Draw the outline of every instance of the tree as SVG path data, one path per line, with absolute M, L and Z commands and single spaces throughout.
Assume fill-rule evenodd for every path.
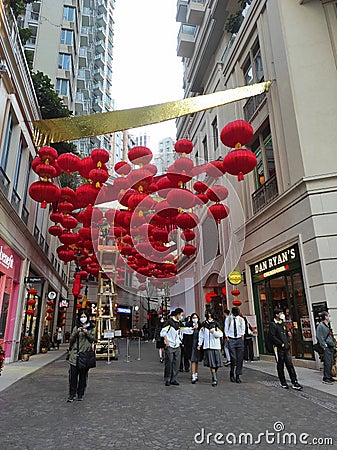
M 17 18 L 20 15 L 24 14 L 26 9 L 27 4 L 29 4 L 33 2 L 35 0 L 5 0 L 5 2 L 4 2 L 6 6 L 11 8 L 14 16 Z

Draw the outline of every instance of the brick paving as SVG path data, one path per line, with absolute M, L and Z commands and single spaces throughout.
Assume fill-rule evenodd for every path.
M 241 384 L 229 383 L 229 368 L 221 368 L 218 374 L 219 383 L 217 387 L 211 387 L 208 369 L 201 367 L 200 380 L 195 386 L 190 383 L 190 373 L 179 373 L 180 386 L 165 387 L 163 380 L 163 366 L 159 361 L 153 343 L 142 343 L 142 360 L 137 362 L 137 343 L 132 341 L 130 362 L 126 363 L 125 342 L 122 342 L 120 359 L 109 364 L 99 360 L 97 368 L 90 371 L 88 388 L 83 402 L 66 403 L 68 390 L 67 365 L 64 356 L 20 380 L 0 393 L 0 449 L 5 450 L 78 450 L 87 449 L 100 450 L 113 448 L 120 449 L 172 449 L 221 448 L 250 448 L 267 449 L 308 448 L 308 445 L 282 445 L 283 433 L 296 433 L 298 440 L 301 433 L 308 433 L 308 443 L 313 437 L 334 439 L 335 445 L 315 445 L 310 448 L 337 448 L 337 431 L 335 425 L 337 418 L 337 397 L 306 387 L 303 392 L 285 391 L 281 389 L 275 377 L 245 367 Z M 240 433 L 252 433 L 254 444 L 231 445 L 235 436 L 238 442 Z M 267 443 L 265 438 L 261 437 L 261 443 L 256 443 L 257 435 L 267 431 L 275 434 L 274 443 Z M 197 435 L 198 444 L 193 437 L 203 429 L 212 434 L 209 445 L 201 435 Z M 277 421 L 284 430 L 276 433 L 273 426 Z M 217 438 L 218 444 L 214 440 L 215 433 L 223 433 Z M 269 442 L 274 438 L 269 434 Z

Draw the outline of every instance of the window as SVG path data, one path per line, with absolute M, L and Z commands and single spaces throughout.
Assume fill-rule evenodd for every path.
M 61 69 L 67 70 L 71 70 L 71 56 L 70 54 L 60 53 L 59 56 L 58 68 Z
M 14 178 L 13 183 L 14 190 L 17 191 L 18 187 L 18 183 L 20 170 L 22 157 L 23 147 L 23 143 L 22 136 L 20 139 L 17 157 L 16 162 Z
M 7 124 L 5 132 L 4 142 L 2 151 L 1 160 L 1 168 L 6 172 L 10 147 L 14 124 L 12 119 L 12 115 L 13 114 L 9 113 Z
M 73 7 L 68 6 L 64 6 L 63 13 L 63 20 L 68 20 L 66 21 L 74 22 L 75 20 L 75 8 Z
M 217 118 L 216 116 L 212 123 L 212 131 L 213 139 L 214 151 L 218 148 L 219 142 L 218 135 L 218 131 Z
M 56 86 L 55 90 L 59 96 L 68 96 L 70 91 L 70 87 L 69 80 L 63 79 L 56 79 Z
M 255 182 L 256 188 L 258 188 L 265 183 L 267 179 L 274 175 L 275 171 L 275 166 L 271 133 L 269 123 L 267 123 L 262 132 L 257 136 L 250 149 L 254 152 L 257 158 L 257 165 L 255 169 Z
M 202 141 L 203 151 L 204 159 L 207 163 L 208 161 L 208 152 L 207 141 L 207 137 L 206 135 Z
M 61 34 L 61 44 L 69 45 L 73 45 L 74 39 L 74 35 L 72 30 L 62 29 Z

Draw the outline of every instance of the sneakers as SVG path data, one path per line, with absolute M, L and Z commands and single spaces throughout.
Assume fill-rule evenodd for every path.
M 194 384 L 195 384 L 198 379 L 198 378 L 197 374 L 192 374 L 191 383 Z
M 323 378 L 322 382 L 323 384 L 332 385 L 334 384 L 334 380 L 333 382 L 332 380 L 327 378 Z
M 74 396 L 69 396 L 67 400 L 68 403 L 69 401 L 69 403 L 74 401 L 75 396 L 74 398 Z
M 303 385 L 302 387 L 296 380 L 293 384 L 292 382 L 292 389 L 297 390 L 301 390 L 303 389 Z
M 231 365 L 231 362 L 230 361 L 226 361 L 224 364 L 225 367 L 227 367 Z
M 83 401 L 83 396 L 78 395 L 80 396 L 77 397 L 77 401 Z
M 289 387 L 287 383 L 282 383 L 281 386 L 283 389 L 289 389 Z

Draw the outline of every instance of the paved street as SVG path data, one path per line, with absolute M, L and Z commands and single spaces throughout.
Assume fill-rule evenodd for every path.
M 126 449 L 187 449 L 215 447 L 230 448 L 235 439 L 239 442 L 239 433 L 252 433 L 254 444 L 236 444 L 233 448 L 292 448 L 292 445 L 281 445 L 285 432 L 296 433 L 297 448 L 308 448 L 307 444 L 298 444 L 302 433 L 308 433 L 307 442 L 312 442 L 312 438 L 331 438 L 337 443 L 337 433 L 335 425 L 337 417 L 337 397 L 306 387 L 303 392 L 283 391 L 273 376 L 246 367 L 241 385 L 229 383 L 228 368 L 222 368 L 219 373 L 219 386 L 211 388 L 209 372 L 203 367 L 200 371 L 200 382 L 194 386 L 190 382 L 190 375 L 186 373 L 179 374 L 180 386 L 165 387 L 163 381 L 163 367 L 157 359 L 157 352 L 152 343 L 142 343 L 142 360 L 137 362 L 137 342 L 131 342 L 130 363 L 125 362 L 125 342 L 122 341 L 120 358 L 109 365 L 104 361 L 99 361 L 98 367 L 90 372 L 88 389 L 83 402 L 66 403 L 68 386 L 67 375 L 67 364 L 63 356 L 50 364 L 20 380 L 0 393 L 1 416 L 0 427 L 2 450 L 19 450 L 92 449 L 99 450 L 107 448 Z M 260 443 L 256 443 L 259 433 L 270 432 L 267 442 L 265 435 L 260 438 Z M 325 444 L 314 448 L 336 448 Z M 223 437 L 214 435 L 221 432 Z M 205 436 L 210 433 L 208 442 Z

